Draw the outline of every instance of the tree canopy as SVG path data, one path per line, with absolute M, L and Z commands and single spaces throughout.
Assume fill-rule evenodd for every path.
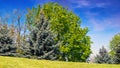
M 113 46 L 118 46 L 118 45 L 120 42 L 120 33 L 119 33 L 115 35 L 110 42 L 110 47 L 111 49 L 115 47 Z
M 120 33 L 119 33 L 115 35 L 110 42 L 110 46 L 111 52 L 110 53 L 112 56 L 114 63 L 119 64 L 120 62 Z
M 46 19 L 49 21 L 50 25 L 50 29 L 54 34 L 57 37 L 55 38 L 54 39 L 55 43 L 56 42 L 60 41 L 62 44 L 60 44 L 59 49 L 60 52 L 59 57 L 60 60 L 71 61 L 85 61 L 89 56 L 91 52 L 90 47 L 91 41 L 89 36 L 87 36 L 88 30 L 88 28 L 81 28 L 80 25 L 81 23 L 80 18 L 71 11 L 70 11 L 67 9 L 56 3 L 46 3 L 48 4 L 44 4 L 42 7 L 38 6 L 37 8 L 33 8 L 31 11 L 30 9 L 27 15 L 27 23 L 28 23 L 30 28 L 36 26 L 36 24 L 40 17 L 40 12 L 44 12 L 42 13 L 44 14 Z

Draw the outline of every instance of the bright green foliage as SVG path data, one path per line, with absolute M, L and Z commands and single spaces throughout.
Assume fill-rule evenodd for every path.
M 5 56 L 15 56 L 16 50 L 17 49 L 13 42 L 14 42 L 12 37 L 10 35 L 10 30 L 7 25 L 7 24 L 2 25 L 4 24 L 0 24 L 0 55 Z
M 26 15 L 27 19 L 26 17 L 27 21 L 26 20 L 28 27 L 29 31 L 30 30 L 34 27 L 35 27 L 35 26 L 39 20 L 40 16 L 41 8 L 40 10 L 40 6 L 39 4 L 38 8 L 32 8 L 32 10 L 28 9 L 28 14 Z
M 111 52 L 110 53 L 112 56 L 113 60 L 115 64 L 119 64 L 120 62 L 120 33 L 119 33 L 115 35 L 110 42 L 110 46 Z
M 112 63 L 111 58 L 107 51 L 104 47 L 102 47 L 99 52 L 99 53 L 95 58 L 95 63 L 105 64 L 105 63 L 109 64 Z
M 113 56 L 115 53 L 115 51 L 114 51 L 116 47 L 116 45 L 117 47 L 119 43 L 120 45 L 120 33 L 119 33 L 115 35 L 110 42 L 110 46 L 111 52 L 110 52 Z
M 85 61 L 86 59 L 89 55 L 91 53 L 90 46 L 91 43 L 90 38 L 91 37 L 87 36 L 88 29 L 86 28 L 80 28 L 80 22 L 81 24 L 79 17 L 74 14 L 73 12 L 69 11 L 65 8 L 64 8 L 58 4 L 56 3 L 50 3 L 43 5 L 43 7 L 42 8 L 44 13 L 50 22 L 51 26 L 51 28 L 55 33 L 57 36 L 56 40 L 58 40 L 62 41 L 62 45 L 61 43 L 60 48 L 61 53 L 60 58 L 61 60 L 72 61 Z
M 38 6 L 38 8 L 34 8 L 27 14 L 27 18 L 30 19 L 30 23 L 27 24 L 31 25 L 28 27 L 32 27 L 36 26 L 36 25 L 35 21 L 36 22 L 39 20 L 40 16 L 40 12 L 44 12 L 42 13 L 46 16 L 44 17 L 49 21 L 50 29 L 55 33 L 53 34 L 57 37 L 53 40 L 57 43 L 58 41 L 62 42 L 62 43 L 59 48 L 60 52 L 59 57 L 60 60 L 71 61 L 85 61 L 89 56 L 91 52 L 90 48 L 91 40 L 90 42 L 90 38 L 91 37 L 87 36 L 88 28 L 80 28 L 80 22 L 81 24 L 79 17 L 75 15 L 72 11 L 70 11 L 56 3 L 48 3 L 44 5 L 43 6 L 43 7 Z

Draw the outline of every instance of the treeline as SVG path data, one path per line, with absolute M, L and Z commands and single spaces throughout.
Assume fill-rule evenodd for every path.
M 99 50 L 99 54 L 95 56 L 95 61 L 93 62 L 103 64 L 103 63 L 112 64 L 120 64 L 120 33 L 119 33 L 115 35 L 110 42 L 110 47 L 109 45 L 110 49 L 110 52 L 109 52 L 103 47 Z
M 0 22 L 0 55 L 3 56 L 8 56 L 21 57 L 37 59 L 56 60 L 64 61 L 83 62 L 88 61 L 88 59 L 91 53 L 92 53 L 90 47 L 92 46 L 90 46 L 92 42 L 90 39 L 90 36 L 87 36 L 88 30 L 88 28 L 81 28 L 80 23 L 81 25 L 81 21 L 80 18 L 71 11 L 66 8 L 63 7 L 56 3 L 49 3 L 42 5 L 42 8 L 39 4 L 38 7 L 33 7 L 32 9 L 28 9 L 25 20 L 24 24 L 21 17 L 22 15 L 23 14 L 15 13 L 16 17 L 16 23 L 14 23 L 10 24 L 9 22 L 5 21 Z M 103 47 L 100 49 L 99 54 L 95 56 L 94 61 L 96 63 L 100 63 L 100 64 L 104 63 L 111 64 L 119 64 L 120 62 L 120 34 L 116 34 L 110 42 L 110 52 L 109 52 Z M 17 23 L 17 27 L 16 25 Z
M 41 8 L 40 4 L 37 8 L 28 9 L 28 11 L 26 15 L 26 19 L 25 23 L 21 23 L 21 15 L 17 15 L 17 26 L 16 28 L 15 24 L 9 24 L 9 22 L 5 23 L 6 22 L 0 22 L 0 55 L 3 56 L 9 56 L 22 57 L 38 59 L 57 60 L 67 61 L 80 62 L 85 62 L 91 53 L 90 44 L 92 43 L 89 36 L 87 36 L 88 30 L 88 28 L 81 28 L 80 26 L 81 22 L 79 17 L 72 12 L 56 3 L 46 3 L 48 4 L 44 4 Z

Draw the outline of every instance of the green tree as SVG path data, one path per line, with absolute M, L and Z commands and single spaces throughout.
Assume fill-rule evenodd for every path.
M 55 60 L 59 57 L 57 57 L 57 51 L 58 53 L 57 49 L 59 45 L 60 44 L 56 44 L 54 41 L 54 35 L 53 35 L 51 30 L 50 32 L 49 23 L 47 20 L 48 19 L 45 19 L 44 15 L 41 11 L 39 21 L 37 21 L 36 25 L 32 28 L 30 32 L 29 45 L 30 54 L 31 56 L 35 56 L 39 59 Z
M 114 59 L 113 60 L 115 64 L 120 64 L 120 42 L 119 44 L 115 49 Z
M 16 56 L 15 53 L 16 53 L 16 49 L 17 49 L 15 45 L 14 46 L 14 41 L 10 34 L 10 29 L 9 29 L 7 24 L 1 24 L 0 27 L 0 55 L 7 56 Z
M 111 60 L 111 58 L 107 51 L 103 46 L 99 51 L 99 53 L 95 58 L 95 63 L 100 63 L 100 64 L 104 63 L 108 63 L 108 64 L 112 63 Z
M 28 14 L 26 16 L 26 21 L 28 29 L 30 30 L 37 25 L 37 23 L 40 19 L 40 12 L 42 12 L 39 4 L 38 7 L 39 8 L 32 8 L 32 10 L 28 9 Z
M 81 22 L 78 16 L 77 16 L 71 11 L 69 11 L 65 8 L 56 3 L 47 3 L 49 4 L 45 4 L 42 8 L 44 13 L 49 20 L 51 25 L 51 28 L 57 36 L 56 40 L 58 40 L 62 41 L 62 44 L 60 46 L 60 51 L 61 53 L 60 58 L 61 60 L 70 61 L 85 61 L 88 57 L 91 52 L 90 47 L 90 42 L 91 44 L 90 38 L 91 37 L 87 36 L 88 29 L 86 28 L 80 28 L 80 24 Z
M 119 33 L 115 35 L 110 42 L 110 46 L 111 52 L 110 51 L 111 55 L 113 55 L 115 54 L 115 50 L 118 45 L 120 42 L 120 33 Z
M 110 47 L 111 51 L 110 53 L 112 56 L 112 61 L 113 59 L 114 63 L 119 64 L 120 62 L 120 33 L 119 33 L 115 35 L 110 42 Z
M 77 16 L 71 11 L 70 11 L 56 3 L 46 3 L 48 4 L 44 4 L 43 7 L 38 6 L 38 8 L 34 8 L 31 10 L 29 10 L 29 13 L 27 15 L 27 19 L 29 19 L 29 23 L 27 24 L 31 25 L 29 27 L 35 26 L 36 22 L 39 20 L 40 16 L 40 12 L 44 12 L 42 13 L 44 14 L 46 19 L 48 20 L 50 25 L 50 29 L 54 32 L 55 36 L 58 36 L 53 40 L 56 42 L 60 41 L 61 43 L 59 47 L 60 55 L 59 53 L 59 58 L 60 60 L 69 61 L 86 61 L 86 58 L 88 58 L 91 52 L 90 48 L 91 40 L 90 42 L 90 38 L 91 37 L 87 36 L 88 30 L 88 28 L 81 28 L 80 26 L 81 22 L 78 16 Z

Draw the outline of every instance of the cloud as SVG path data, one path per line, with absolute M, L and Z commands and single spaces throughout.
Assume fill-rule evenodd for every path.
M 89 1 L 85 0 L 77 0 L 76 3 L 78 8 L 85 7 L 87 7 L 91 5 L 91 3 Z
M 100 15 L 102 14 L 95 12 L 97 13 L 94 13 L 89 11 L 85 13 L 85 15 L 87 19 L 87 24 L 91 24 L 92 28 L 92 30 L 97 31 L 103 31 L 113 29 L 119 29 L 120 27 L 120 13 L 113 14 L 106 17 L 102 16 Z
M 101 31 L 105 29 L 105 26 L 104 28 L 105 24 L 104 26 L 103 25 L 100 21 L 93 18 L 92 17 L 89 21 L 93 26 L 93 30 L 96 31 Z
M 104 2 L 106 1 L 103 2 L 99 1 L 95 0 L 97 1 L 91 0 L 77 0 L 73 1 L 69 0 L 73 3 L 77 5 L 73 8 L 85 8 L 83 7 L 92 8 L 97 8 L 95 7 L 100 8 L 106 8 L 109 4 L 109 2 Z

